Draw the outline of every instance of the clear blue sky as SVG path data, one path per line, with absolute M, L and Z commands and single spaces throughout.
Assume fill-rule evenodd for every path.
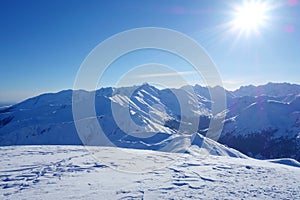
M 181 1 L 174 0 L 164 1 L 140 0 L 118 1 L 34 0 L 0 0 L 0 102 L 7 101 L 18 101 L 37 94 L 46 92 L 72 88 L 77 71 L 81 63 L 91 50 L 102 41 L 115 34 L 129 29 L 141 27 L 161 27 L 173 29 L 188 35 L 197 41 L 203 46 L 215 62 L 227 88 L 232 89 L 236 88 L 240 85 L 255 84 L 261 84 L 269 82 L 285 82 L 300 83 L 300 3 L 296 0 L 278 0 L 268 1 L 269 8 L 267 12 L 268 17 L 267 24 L 259 26 L 259 34 L 253 31 L 248 34 L 240 34 L 234 30 L 229 30 L 228 22 L 234 19 L 234 8 L 243 2 L 239 1 L 199 0 Z M 107 86 L 114 82 L 107 76 L 104 81 Z M 118 72 L 118 66 L 116 66 L 114 73 Z M 178 70 L 184 71 L 178 66 Z

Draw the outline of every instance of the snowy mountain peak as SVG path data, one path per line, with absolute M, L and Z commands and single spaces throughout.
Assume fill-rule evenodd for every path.
M 253 85 L 246 86 L 242 86 L 238 89 L 232 92 L 237 96 L 254 96 L 252 97 L 265 95 L 267 96 L 276 97 L 292 95 L 296 95 L 300 93 L 300 85 L 287 83 L 272 83 L 270 82 L 264 85 L 255 86 Z

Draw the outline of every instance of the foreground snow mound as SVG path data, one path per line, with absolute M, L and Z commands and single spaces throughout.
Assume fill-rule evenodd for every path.
M 296 167 L 300 167 L 300 163 L 293 159 L 285 158 L 281 159 L 278 159 L 268 160 L 273 163 L 277 163 L 287 165 Z
M 7 199 L 300 199 L 300 187 L 299 183 L 300 173 L 300 168 L 251 159 L 246 159 L 198 154 L 194 152 L 194 155 L 189 154 L 157 152 L 144 150 L 123 149 L 108 147 L 94 147 L 88 150 L 81 146 L 12 146 L 0 148 L 1 159 L 0 164 L 0 199 Z M 147 163 L 148 169 L 140 173 L 129 173 L 129 169 L 133 169 L 141 162 Z M 154 167 L 166 162 L 169 164 L 159 168 Z M 125 157 L 128 153 L 131 153 L 131 157 Z

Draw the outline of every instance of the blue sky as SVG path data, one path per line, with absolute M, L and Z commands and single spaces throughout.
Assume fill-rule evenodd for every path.
M 226 88 L 234 89 L 241 85 L 256 84 L 263 84 L 269 82 L 285 82 L 300 83 L 299 79 L 300 69 L 300 3 L 296 0 L 279 0 L 267 1 L 269 6 L 267 23 L 259 27 L 259 33 L 240 34 L 232 29 L 228 23 L 233 20 L 235 7 L 243 4 L 243 1 L 227 1 L 211 0 L 179 1 L 175 0 L 163 1 L 138 1 L 133 0 L 125 1 L 100 1 L 52 0 L 34 1 L 0 0 L 0 102 L 7 101 L 18 101 L 41 93 L 72 88 L 78 69 L 85 58 L 94 47 L 104 40 L 115 34 L 129 29 L 143 27 L 160 27 L 173 29 L 183 33 L 196 40 L 208 53 L 216 64 Z M 101 85 L 105 86 L 114 85 L 120 76 L 132 66 L 149 62 L 160 62 L 164 60 L 176 70 L 183 72 L 192 84 L 197 83 L 197 78 L 191 76 L 187 65 L 183 62 L 177 62 L 172 56 L 153 51 L 137 52 L 135 57 L 120 60 L 113 65 L 107 75 L 103 77 Z

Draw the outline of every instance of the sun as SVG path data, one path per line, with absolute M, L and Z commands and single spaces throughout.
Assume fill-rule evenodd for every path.
M 248 32 L 246 33 L 254 32 L 259 33 L 259 29 L 263 26 L 264 26 L 268 17 L 267 16 L 268 7 L 266 3 L 264 3 L 257 1 L 247 1 L 249 2 L 244 2 L 244 4 L 235 8 L 234 16 L 234 20 L 232 21 L 233 27 L 233 29 L 235 29 L 241 32 Z

